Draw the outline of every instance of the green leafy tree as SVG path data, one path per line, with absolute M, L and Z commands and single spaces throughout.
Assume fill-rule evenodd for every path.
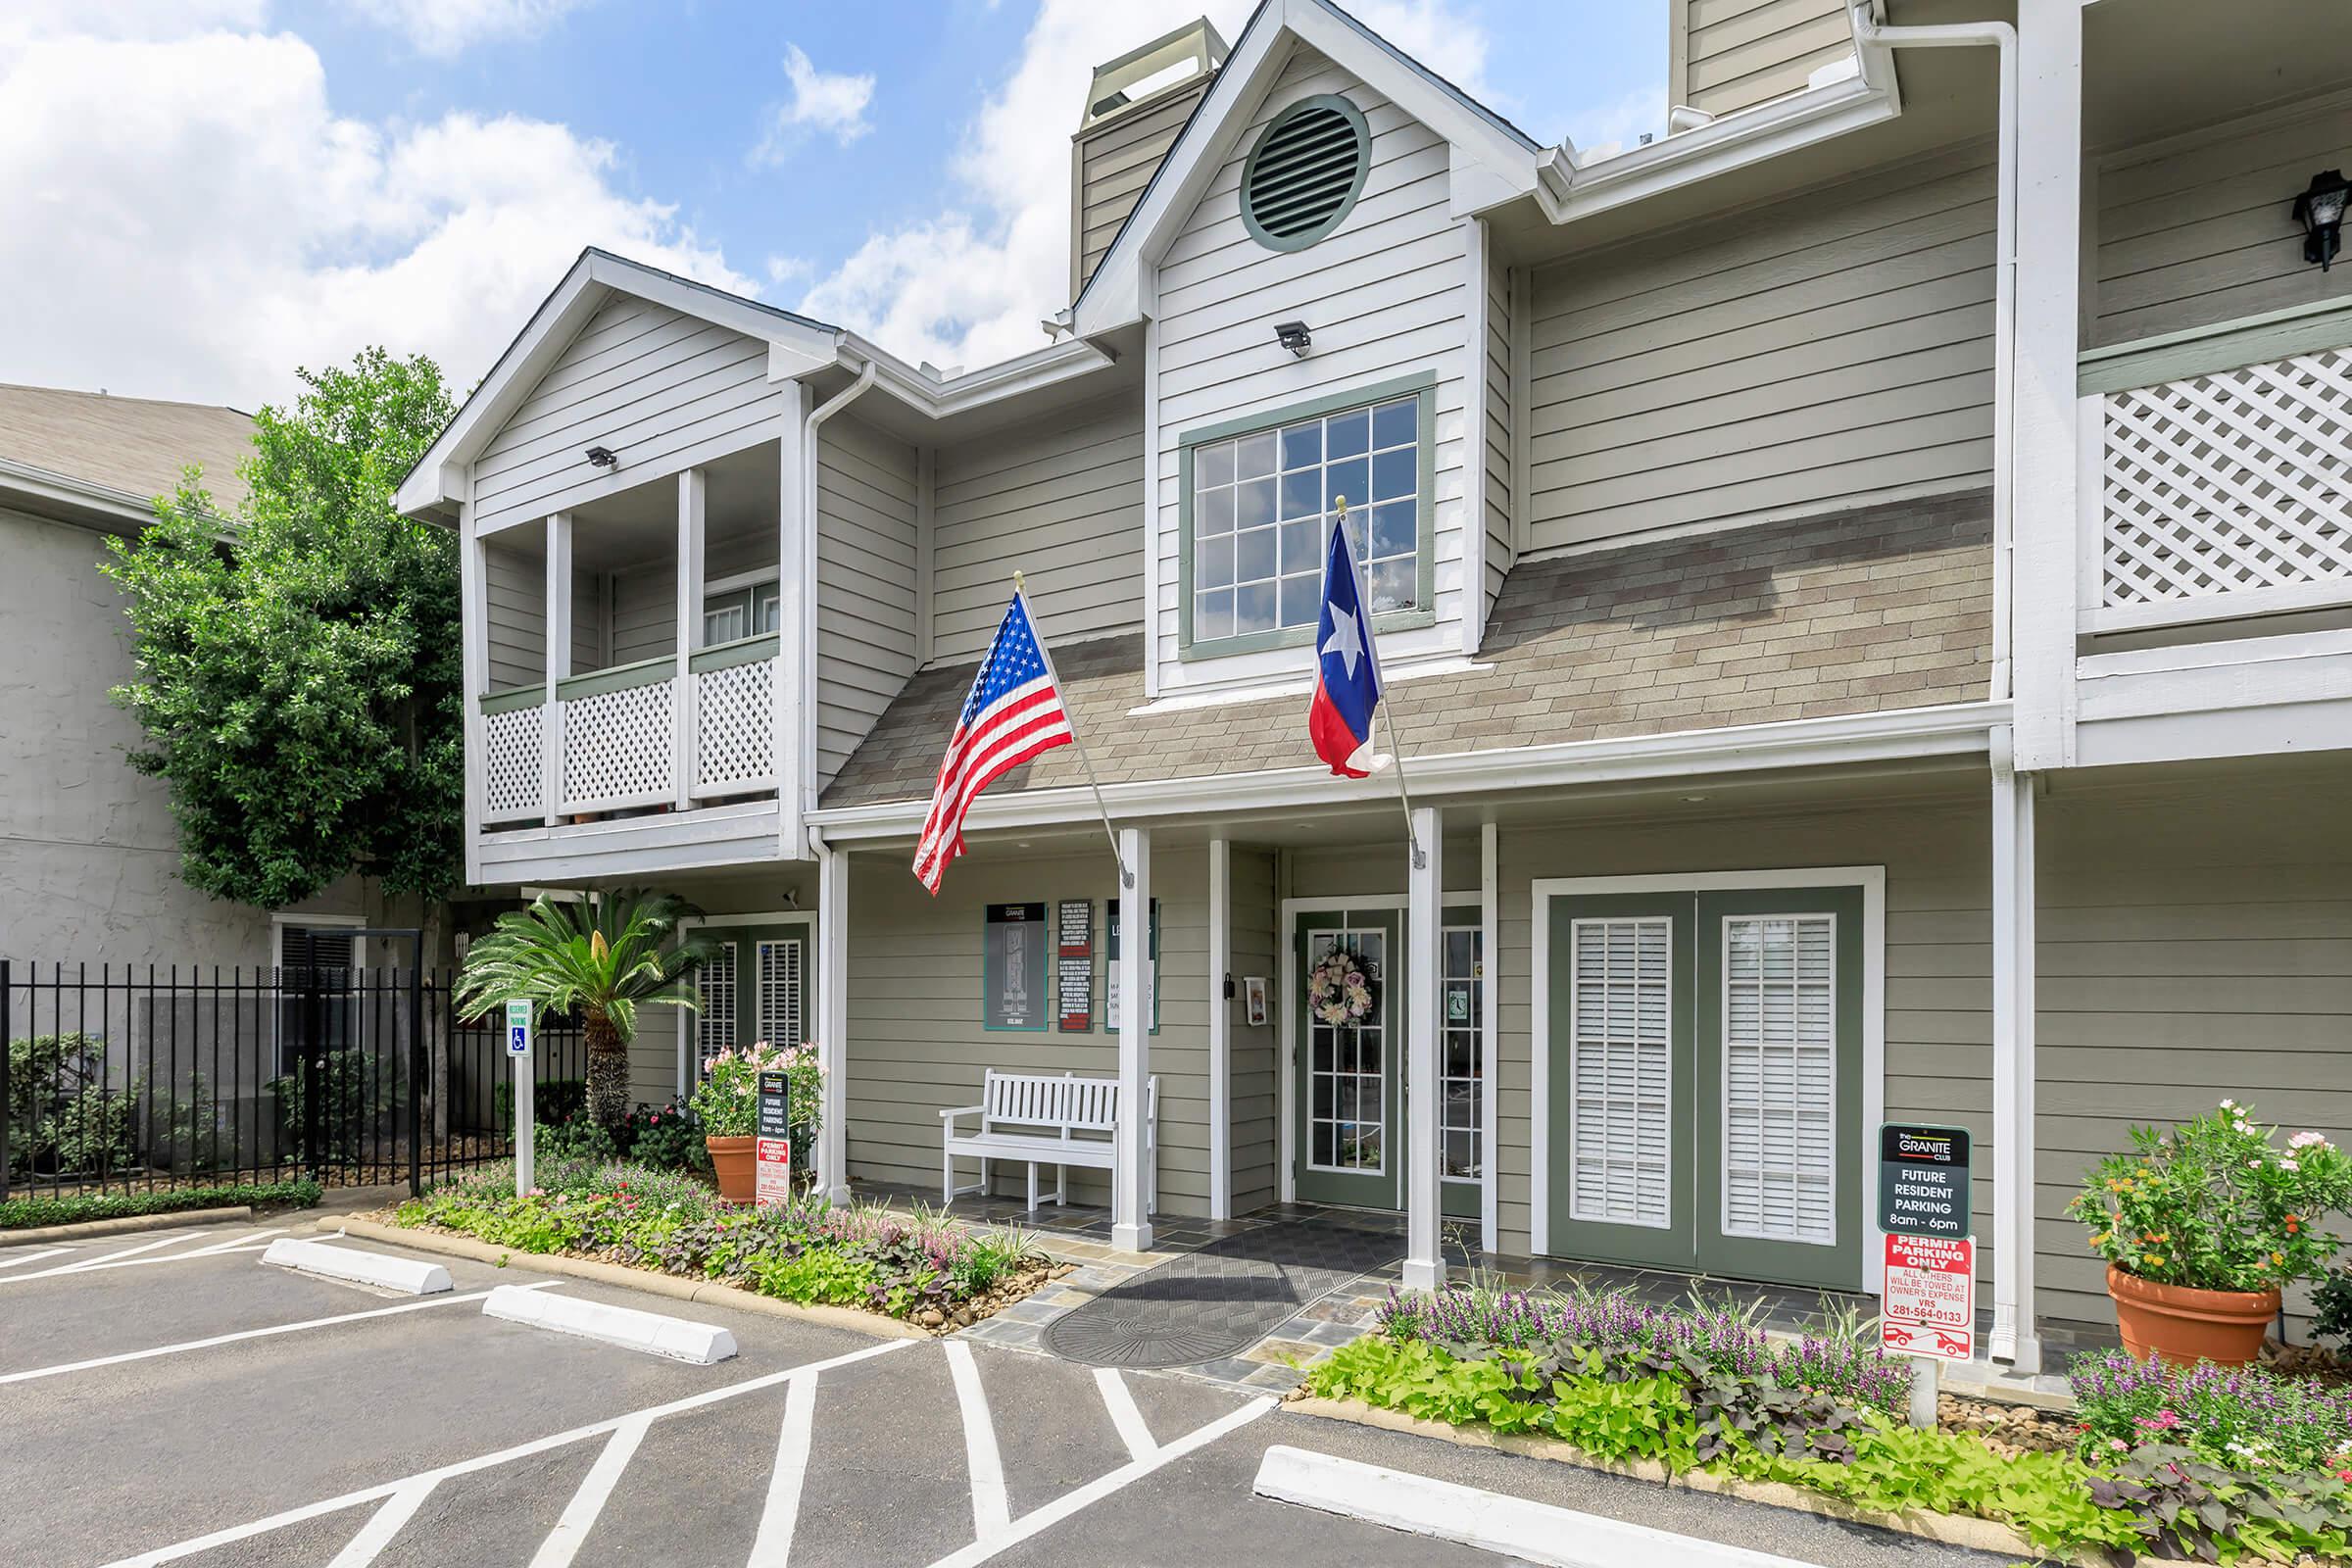
M 104 569 L 127 594 L 138 676 L 113 693 L 140 723 L 146 740 L 131 765 L 168 782 L 185 881 L 217 897 L 276 908 L 312 896 L 353 870 L 378 878 L 386 894 L 441 901 L 462 881 L 463 698 L 458 550 L 448 529 L 399 516 L 391 493 L 450 416 L 452 403 L 435 363 L 368 348 L 349 367 L 299 372 L 305 387 L 291 408 L 265 407 L 258 416 L 253 454 L 240 467 L 249 492 L 236 516 L 221 518 L 194 469 L 136 541 L 114 541 Z
M 472 943 L 454 995 L 462 1014 L 472 1015 L 518 1000 L 532 1004 L 535 1016 L 579 1016 L 587 1048 L 587 1099 L 590 1117 L 608 1129 L 619 1129 L 630 1111 L 627 1046 L 635 1032 L 637 1007 L 650 1004 L 694 1008 L 698 999 L 688 976 L 716 953 L 716 944 L 700 935 L 669 942 L 690 906 L 674 896 L 616 891 L 589 901 L 559 901 L 543 896 L 526 909 L 501 914 L 492 933 Z

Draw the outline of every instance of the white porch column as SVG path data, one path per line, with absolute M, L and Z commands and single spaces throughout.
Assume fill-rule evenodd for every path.
M 1131 879 L 1120 890 L 1118 985 L 1121 1007 L 1118 1066 L 1119 1098 L 1114 1162 L 1112 1246 L 1122 1250 L 1145 1251 L 1152 1248 L 1152 1228 L 1147 1211 L 1147 1160 L 1157 1152 L 1146 1150 L 1144 1136 L 1152 1005 L 1150 983 L 1151 835 L 1148 829 L 1126 828 L 1119 832 L 1120 854 Z
M 672 693 L 674 808 L 681 812 L 692 808 L 696 766 L 697 714 L 690 658 L 701 645 L 703 624 L 706 506 L 706 476 L 701 468 L 687 468 L 678 474 L 675 667 Z
M 848 962 L 850 857 L 843 849 L 820 845 L 816 946 L 819 1059 L 823 1074 L 822 1112 L 815 1165 L 821 1190 L 836 1204 L 850 1200 L 847 1163 Z
M 488 689 L 488 625 L 486 543 L 474 532 L 470 502 L 461 508 L 462 669 L 464 674 L 463 765 L 465 792 L 463 807 L 464 859 L 467 882 L 476 884 L 481 880 L 480 852 L 481 815 L 485 784 L 485 737 L 481 704 Z
M 1480 1159 L 1482 1181 L 1481 1249 L 1489 1253 L 1498 1250 L 1498 1098 L 1500 1046 L 1499 929 L 1499 862 L 1498 824 L 1489 819 L 1481 827 L 1481 936 L 1477 989 L 1481 1006 L 1481 1060 Z
M 1407 1006 L 1404 1087 L 1407 1114 L 1407 1137 L 1403 1162 L 1406 1219 L 1406 1250 L 1401 1282 L 1407 1290 L 1437 1290 L 1446 1274 L 1442 1249 L 1440 1114 L 1442 1084 L 1444 898 L 1441 813 L 1434 808 L 1415 808 L 1411 813 L 1412 834 L 1422 853 L 1408 872 L 1405 991 Z
M 1210 1154 L 1210 1219 L 1230 1220 L 1232 1201 L 1231 1159 L 1230 1027 L 1233 1002 L 1228 989 L 1231 984 L 1230 843 L 1217 836 L 1208 845 L 1209 911 L 1208 1014 Z
M 802 543 L 805 525 L 804 423 L 808 411 L 808 391 L 805 382 L 791 379 L 777 389 L 783 412 L 779 422 L 779 496 L 777 540 L 779 572 L 778 647 L 772 679 L 774 723 L 771 756 L 777 787 L 780 855 L 787 860 L 806 859 L 810 850 L 804 827 L 806 766 L 800 738 L 803 705 L 813 701 L 813 679 L 804 658 L 806 650 L 798 630 L 804 615 L 805 573 Z
M 1996 728 L 1992 735 L 1992 959 L 1994 1257 L 1993 1317 L 1988 1352 L 2025 1373 L 2039 1371 L 2040 1356 L 2034 1314 L 2035 1054 L 2035 864 L 2034 777 L 2015 770 L 2010 731 Z
M 542 721 L 542 771 L 541 794 L 544 823 L 555 826 L 561 819 L 564 747 L 563 706 L 558 693 L 559 683 L 569 676 L 573 635 L 572 571 L 572 520 L 568 513 L 551 514 L 545 522 L 545 688 Z
M 2011 660 L 2017 767 L 2027 773 L 2072 764 L 2074 755 L 2080 519 L 2078 358 L 2082 230 L 2083 22 L 2081 0 L 2021 0 L 2018 17 L 2019 108 L 2012 466 Z

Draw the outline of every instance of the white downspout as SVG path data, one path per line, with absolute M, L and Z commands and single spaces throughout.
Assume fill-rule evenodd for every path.
M 818 682 L 817 675 L 818 574 L 818 434 L 822 425 L 871 387 L 877 375 L 877 362 L 867 359 L 854 383 L 812 410 L 805 418 L 802 433 L 802 587 L 800 624 L 796 629 L 800 641 L 803 689 L 801 693 L 799 777 L 790 785 L 802 794 L 804 813 L 816 805 Z
M 1999 21 L 1891 26 L 1879 23 L 1876 3 L 1861 3 L 1853 11 L 1858 47 L 1885 49 L 1992 46 L 1998 50 L 1998 93 L 1997 127 L 1994 471 L 1992 539 L 1991 701 L 2005 701 L 2013 695 L 2011 607 L 2013 602 L 2016 315 L 2019 98 L 2016 28 Z

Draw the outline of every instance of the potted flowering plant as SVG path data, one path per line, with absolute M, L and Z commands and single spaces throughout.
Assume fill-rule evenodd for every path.
M 753 1200 L 756 1189 L 755 1154 L 759 1075 L 764 1071 L 781 1071 L 788 1076 L 791 1126 L 796 1143 L 804 1143 L 819 1124 L 822 1076 L 814 1044 L 777 1047 L 761 1041 L 744 1050 L 724 1049 L 710 1061 L 689 1104 L 701 1122 L 722 1199 L 739 1203 Z
M 2320 1227 L 2320 1218 L 2352 1204 L 2352 1158 L 2316 1132 L 2299 1132 L 2278 1145 L 2276 1128 L 2255 1123 L 2250 1108 L 2224 1099 L 2216 1110 L 2166 1132 L 2134 1127 L 2132 1152 L 2111 1155 L 2092 1168 L 2066 1212 L 2090 1228 L 2090 1247 L 2108 1262 L 2107 1282 L 2127 1350 L 2142 1360 L 2152 1354 L 2182 1366 L 2202 1359 L 2236 1366 L 2253 1362 L 2287 1282 L 2322 1277 L 2341 1239 Z

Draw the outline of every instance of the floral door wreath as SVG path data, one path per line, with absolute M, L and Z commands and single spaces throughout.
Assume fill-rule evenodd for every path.
M 1377 981 L 1373 967 L 1358 950 L 1337 947 L 1314 965 L 1307 979 L 1307 998 L 1311 1018 L 1332 1026 L 1360 1025 L 1375 1009 Z

